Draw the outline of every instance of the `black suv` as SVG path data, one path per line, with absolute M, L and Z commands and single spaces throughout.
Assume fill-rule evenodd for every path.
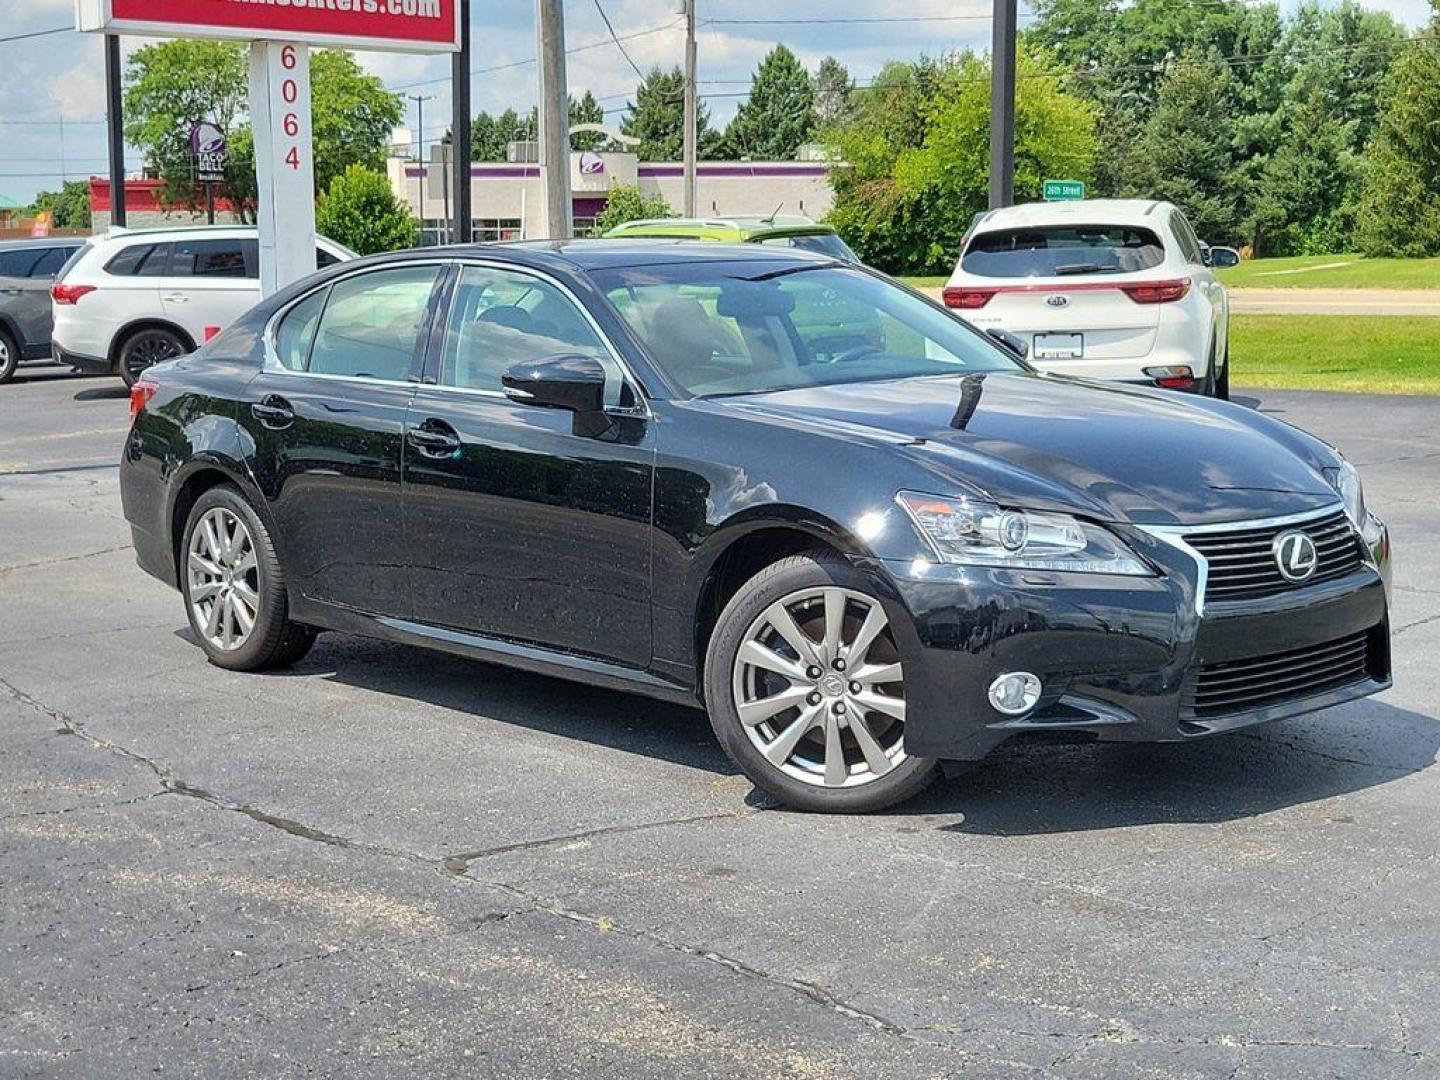
M 87 242 L 82 238 L 48 238 L 0 243 L 0 384 L 11 381 L 21 361 L 49 359 L 51 348 L 52 312 L 50 290 L 61 269 Z

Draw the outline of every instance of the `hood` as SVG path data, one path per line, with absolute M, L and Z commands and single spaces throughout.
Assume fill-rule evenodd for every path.
M 1322 442 L 1242 406 L 1153 390 L 1026 373 L 994 373 L 985 375 L 910 378 L 781 391 L 715 401 L 724 408 L 793 425 L 799 423 L 839 437 L 876 439 L 911 457 L 935 475 L 928 488 L 935 495 L 967 491 L 1016 507 L 1077 512 L 1104 520 L 1149 524 L 1203 524 L 1301 513 L 1339 501 L 1319 471 L 1336 462 Z

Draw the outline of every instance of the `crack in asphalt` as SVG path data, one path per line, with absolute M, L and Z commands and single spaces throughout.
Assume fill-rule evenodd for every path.
M 166 792 L 158 791 L 148 793 L 128 799 L 98 802 L 66 807 L 4 815 L 0 815 L 0 822 L 25 820 L 43 817 L 59 816 L 79 812 L 110 809 L 137 804 L 162 796 Z
M 1392 640 L 1411 630 L 1431 623 L 1440 620 L 1440 614 L 1436 614 L 1407 624 L 1394 630 L 1391 635 Z
M 36 561 L 8 566 L 0 567 L 0 577 L 6 576 L 17 571 L 45 567 L 94 558 L 122 551 L 132 550 L 132 545 L 124 544 L 97 551 Z
M 1243 731 L 1238 731 L 1231 734 L 1239 737 L 1281 746 L 1290 750 L 1338 763 L 1358 766 L 1391 773 L 1399 777 L 1425 771 L 1431 766 L 1411 767 L 1341 756 L 1324 752 L 1291 740 L 1277 737 L 1273 734 L 1259 734 Z
M 564 844 L 581 842 L 598 837 L 621 835 L 663 827 L 694 824 L 731 819 L 737 820 L 751 815 L 756 811 L 747 810 L 723 812 L 657 821 L 604 827 L 574 833 L 491 847 L 445 857 L 441 862 L 446 870 L 457 875 L 463 875 L 473 863 L 492 856 Z

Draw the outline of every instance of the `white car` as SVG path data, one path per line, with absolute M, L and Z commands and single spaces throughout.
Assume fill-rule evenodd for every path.
M 1180 210 L 1168 203 L 1150 200 L 1083 200 L 1019 205 L 979 214 L 966 236 L 956 270 L 943 291 L 944 303 L 980 329 L 1014 335 L 1034 366 L 1055 373 L 1147 384 L 1227 398 L 1229 389 L 1227 296 L 1213 270 L 1239 263 L 1234 249 L 1203 245 Z
M 65 265 L 51 290 L 54 324 L 51 340 L 54 360 L 84 372 L 119 373 L 129 386 L 147 366 L 190 352 L 260 301 L 257 229 L 238 226 L 151 230 L 114 230 L 107 236 L 94 238 Z M 356 258 L 356 254 L 326 238 L 317 239 L 317 269 Z

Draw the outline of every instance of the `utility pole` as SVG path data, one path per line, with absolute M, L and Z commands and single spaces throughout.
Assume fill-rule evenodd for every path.
M 471 137 L 471 90 L 470 59 L 471 53 L 470 0 L 459 0 L 461 25 L 460 48 L 452 57 L 452 96 L 453 110 L 451 132 L 453 195 L 451 202 L 453 211 L 452 243 L 467 244 L 473 241 L 473 217 L 471 175 L 472 142 Z
M 539 116 L 540 124 L 540 169 L 544 183 L 546 236 L 552 239 L 570 239 L 573 235 L 573 208 L 570 183 L 569 116 L 562 0 L 537 0 L 537 25 L 540 78 Z
M 110 222 L 112 226 L 125 227 L 127 219 L 126 207 L 120 42 L 119 35 L 107 34 L 105 38 L 105 57 L 107 96 L 107 121 L 111 211 Z
M 417 156 L 421 169 L 418 180 L 419 186 L 418 194 L 419 212 L 422 228 L 420 244 L 424 245 L 426 213 L 425 208 L 425 180 L 428 168 L 424 159 L 424 132 L 423 111 L 424 101 L 433 100 L 435 95 L 410 95 L 408 99 L 416 103 L 417 109 Z
M 989 195 L 989 207 L 993 209 L 1012 205 L 1014 201 L 1014 156 L 1016 54 L 1018 11 L 1017 0 L 994 0 L 992 27 L 992 86 Z
M 684 217 L 691 218 L 696 216 L 697 131 L 698 117 L 697 88 L 696 0 L 683 0 L 686 18 L 686 31 L 684 91 L 683 194 Z

